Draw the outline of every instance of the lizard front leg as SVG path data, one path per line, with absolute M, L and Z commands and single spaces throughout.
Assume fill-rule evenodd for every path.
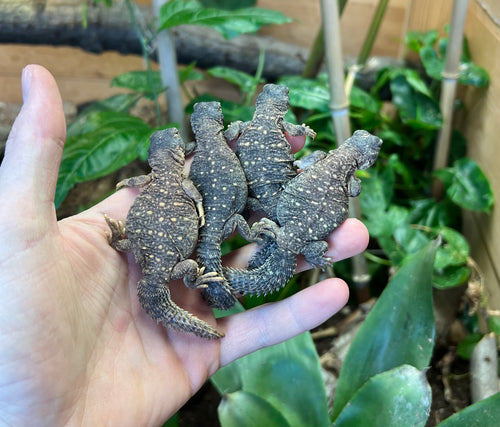
M 304 124 L 300 125 L 293 124 L 289 122 L 283 121 L 282 126 L 283 126 L 283 130 L 289 134 L 291 136 L 299 136 L 306 135 L 312 138 L 313 140 L 316 136 L 316 132 L 309 127 Z
M 138 176 L 125 179 L 117 183 L 116 187 L 116 191 L 124 187 L 128 187 L 141 188 L 145 186 L 150 183 L 152 179 L 152 174 L 147 174 L 149 175 L 140 175 Z
M 110 228 L 110 232 L 108 231 L 105 232 L 107 238 L 110 245 L 115 249 L 122 252 L 128 252 L 132 251 L 132 245 L 130 240 L 126 238 L 125 226 L 123 222 L 121 221 L 110 218 L 106 213 L 104 216 L 106 222 Z

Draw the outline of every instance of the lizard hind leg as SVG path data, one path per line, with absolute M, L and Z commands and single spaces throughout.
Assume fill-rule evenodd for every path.
M 167 286 L 157 286 L 156 283 L 152 285 L 144 278 L 138 282 L 138 295 L 140 303 L 146 312 L 155 320 L 162 323 L 166 327 L 190 333 L 203 338 L 210 339 L 218 339 L 223 337 L 224 335 L 200 319 L 185 310 L 181 308 L 172 301 L 169 290 Z

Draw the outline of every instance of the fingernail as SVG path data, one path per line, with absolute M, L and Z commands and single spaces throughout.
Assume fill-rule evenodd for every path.
M 29 96 L 29 94 L 31 86 L 32 73 L 29 67 L 25 67 L 22 72 L 22 87 L 23 101 L 26 102 Z

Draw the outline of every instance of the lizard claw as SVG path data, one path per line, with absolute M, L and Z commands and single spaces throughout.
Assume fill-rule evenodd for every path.
M 263 243 L 264 237 L 267 237 L 268 239 L 275 240 L 276 238 L 276 233 L 279 226 L 273 221 L 267 218 L 263 218 L 252 226 L 251 231 L 252 236 L 257 243 Z
M 119 220 L 111 219 L 106 213 L 104 216 L 105 220 L 109 227 L 111 231 L 104 231 L 109 243 L 112 244 L 120 240 L 124 239 L 126 235 L 125 226 L 123 222 Z

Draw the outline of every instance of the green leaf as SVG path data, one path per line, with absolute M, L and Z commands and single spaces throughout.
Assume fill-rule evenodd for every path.
M 477 343 L 483 338 L 483 334 L 476 332 L 468 334 L 462 341 L 460 341 L 457 347 L 457 355 L 462 358 L 466 360 L 470 360 L 473 351 Z
M 433 230 L 442 236 L 443 240 L 443 244 L 438 248 L 434 265 L 434 268 L 441 269 L 451 266 L 457 266 L 465 264 L 469 255 L 469 246 L 467 241 L 463 235 L 454 229 L 447 227 L 444 227 Z
M 194 61 L 185 67 L 179 70 L 179 80 L 181 84 L 185 83 L 187 81 L 197 81 L 204 80 L 205 77 L 203 73 L 195 69 L 196 64 Z
M 431 30 L 426 32 L 422 32 L 410 31 L 405 34 L 405 43 L 408 48 L 418 53 L 423 46 L 433 46 L 438 39 L 439 35 L 438 31 L 434 30 Z
M 496 334 L 496 335 L 500 335 L 500 318 L 497 316 L 491 315 L 489 318 L 489 326 L 490 330 Z
M 494 196 L 488 180 L 478 165 L 472 159 L 466 158 L 462 158 L 455 162 L 452 168 L 446 168 L 444 172 L 436 171 L 436 175 L 441 179 L 447 187 L 446 192 L 452 201 L 463 208 L 475 211 L 480 211 L 489 213 L 494 202 Z
M 440 270 L 436 270 L 433 276 L 433 286 L 439 289 L 446 289 L 457 286 L 462 285 L 466 282 L 470 275 L 471 270 L 467 267 L 463 266 L 451 266 Z
M 226 10 L 211 8 L 205 8 L 198 1 L 192 0 L 170 0 L 161 7 L 159 17 L 159 31 L 179 25 L 200 25 L 209 26 L 220 32 L 224 37 L 228 38 L 233 37 L 239 34 L 257 31 L 262 25 L 275 24 L 282 24 L 292 21 L 280 12 L 258 8 L 245 8 L 233 10 Z
M 425 68 L 427 74 L 434 79 L 441 81 L 442 79 L 442 72 L 444 68 L 444 63 L 443 59 L 438 56 L 434 48 L 430 46 L 424 46 L 420 51 L 420 57 L 423 64 Z
M 163 92 L 165 89 L 162 85 L 161 74 L 157 71 L 132 71 L 116 76 L 111 82 L 111 86 L 126 88 L 141 93 L 146 97 L 150 99 L 156 94 Z
M 284 416 L 290 426 L 329 426 L 329 421 L 326 395 L 317 353 L 309 333 L 305 333 L 283 343 L 263 349 L 239 359 L 218 371 L 211 379 L 218 390 L 221 394 L 232 393 L 242 391 L 256 395 L 265 400 Z M 257 425 L 273 425 L 271 424 L 253 424 Z
M 400 75 L 391 80 L 390 85 L 392 96 L 392 101 L 398 109 L 401 119 L 405 123 L 417 129 L 438 129 L 442 124 L 442 118 L 439 106 L 436 101 L 420 92 L 415 90 L 404 76 Z
M 56 208 L 62 202 L 71 188 L 77 183 L 99 178 L 113 172 L 129 163 L 139 156 L 140 152 L 147 146 L 153 129 L 139 118 L 121 113 L 105 111 L 91 114 L 86 124 L 88 132 L 68 138 L 64 149 L 57 184 L 55 202 Z
M 225 395 L 219 405 L 218 410 L 219 420 L 222 427 L 245 427 L 264 426 L 291 427 L 285 417 L 273 406 L 264 399 L 253 393 L 242 391 L 237 391 Z
M 329 107 L 330 95 L 328 87 L 322 83 L 312 79 L 305 79 L 299 76 L 286 76 L 279 79 L 279 83 L 285 85 L 289 88 L 290 106 L 297 107 L 309 110 L 316 110 L 320 112 L 329 112 L 330 111 Z
M 206 71 L 210 76 L 223 79 L 237 86 L 242 92 L 247 93 L 252 93 L 255 89 L 257 82 L 255 77 L 245 72 L 241 71 L 228 67 L 220 66 L 211 68 Z M 262 78 L 260 82 L 263 82 Z
M 458 82 L 464 85 L 471 85 L 478 88 L 485 87 L 489 84 L 489 76 L 487 71 L 483 68 L 470 62 L 460 63 L 459 71 L 459 75 Z
M 373 376 L 404 364 L 409 364 L 421 370 L 428 366 L 432 354 L 435 330 L 432 302 L 432 276 L 433 264 L 438 241 L 434 241 L 417 254 L 408 258 L 394 275 L 363 323 L 352 343 L 340 373 L 334 405 L 333 418 L 337 418 L 347 404 L 361 387 Z
M 410 365 L 403 365 L 374 376 L 365 383 L 348 403 L 333 424 L 334 427 L 389 427 L 424 426 L 429 415 L 432 395 L 431 389 L 426 379 L 425 373 Z
M 497 393 L 485 399 L 475 403 L 454 414 L 440 423 L 437 427 L 497 427 L 500 419 L 500 393 Z
M 120 94 L 114 95 L 106 99 L 92 103 L 78 114 L 74 121 L 67 126 L 67 137 L 75 136 L 95 129 L 97 125 L 89 117 L 97 111 L 112 111 L 124 113 L 128 112 L 141 99 L 142 95 L 134 93 L 129 93 L 125 94 Z

